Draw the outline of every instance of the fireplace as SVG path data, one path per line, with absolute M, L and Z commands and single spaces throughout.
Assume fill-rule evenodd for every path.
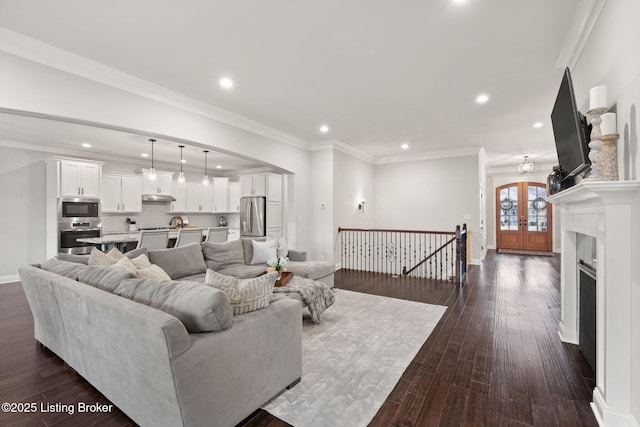
M 634 283 L 640 271 L 638 264 L 638 213 L 640 209 L 640 181 L 615 181 L 610 182 L 583 182 L 548 198 L 561 212 L 561 320 L 559 326 L 559 337 L 564 342 L 578 345 L 580 341 L 580 293 L 579 278 L 581 269 L 577 268 L 581 255 L 579 242 L 582 235 L 594 238 L 597 263 L 595 293 L 595 371 L 596 386 L 593 392 L 592 408 L 601 426 L 638 426 L 640 418 L 640 387 L 638 380 L 640 369 L 640 337 L 637 326 L 640 316 L 638 308 L 634 306 Z

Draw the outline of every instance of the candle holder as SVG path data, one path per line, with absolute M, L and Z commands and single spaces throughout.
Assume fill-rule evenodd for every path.
M 590 148 L 589 157 L 591 164 L 591 168 L 589 174 L 583 181 L 599 181 L 604 180 L 604 177 L 601 166 L 602 158 L 602 148 L 603 144 L 601 138 L 602 138 L 600 125 L 601 123 L 601 115 L 609 110 L 605 107 L 593 108 L 587 112 L 591 117 L 592 131 L 591 129 L 589 148 Z
M 618 169 L 617 148 L 616 143 L 619 138 L 619 134 L 610 134 L 608 135 L 603 135 L 601 138 L 602 145 L 601 150 L 600 166 L 602 174 L 601 180 L 610 181 L 615 181 L 619 179 L 618 174 Z

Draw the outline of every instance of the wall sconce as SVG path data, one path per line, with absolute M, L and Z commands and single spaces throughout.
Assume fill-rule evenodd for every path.
M 364 197 L 358 205 L 358 210 L 361 210 L 363 214 L 365 211 L 365 206 L 366 200 Z

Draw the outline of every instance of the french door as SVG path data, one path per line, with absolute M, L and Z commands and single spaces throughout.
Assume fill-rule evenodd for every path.
M 522 182 L 503 185 L 496 189 L 496 239 L 497 249 L 515 249 L 535 251 L 552 251 L 551 205 L 546 203 L 546 184 Z

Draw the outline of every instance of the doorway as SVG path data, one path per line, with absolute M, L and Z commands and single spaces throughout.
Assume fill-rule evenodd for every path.
M 552 250 L 551 205 L 546 202 L 546 185 L 539 183 L 521 182 L 504 185 L 496 189 L 496 246 L 498 250 L 503 249 L 550 252 Z

